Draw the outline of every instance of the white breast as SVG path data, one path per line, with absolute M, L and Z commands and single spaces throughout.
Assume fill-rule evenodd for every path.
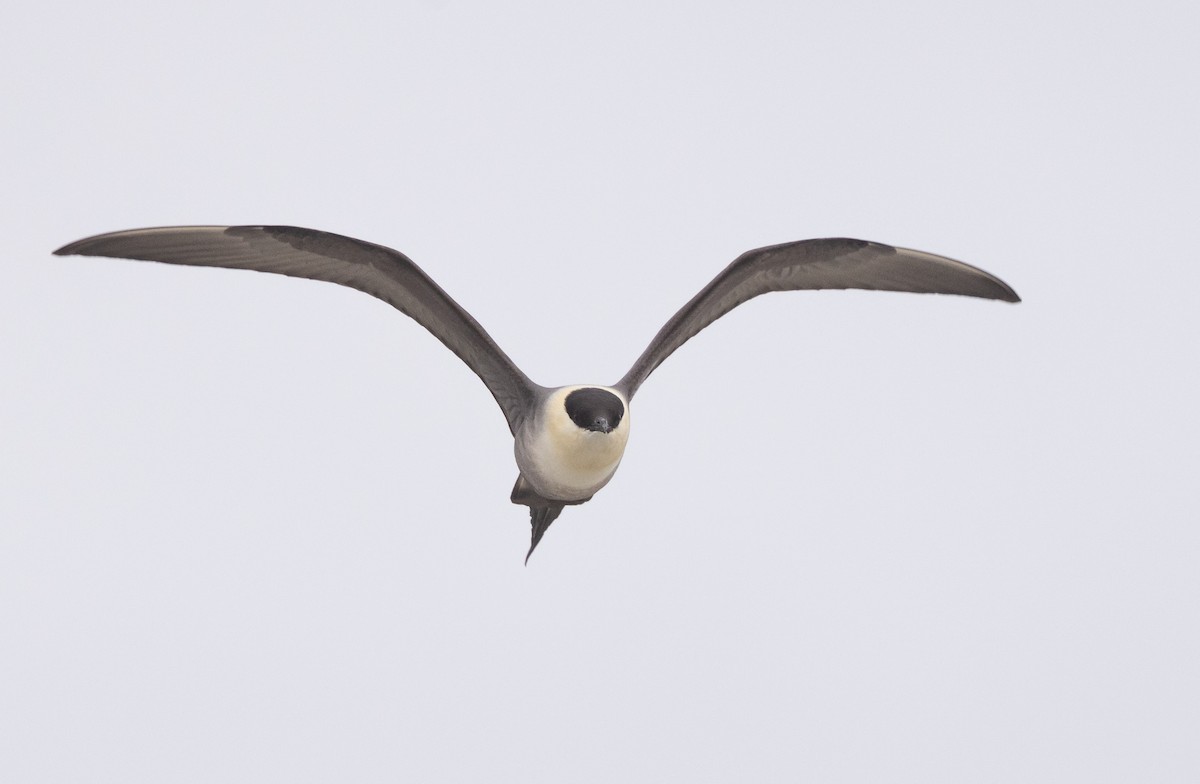
M 620 398 L 626 410 L 617 428 L 609 433 L 594 432 L 578 427 L 566 413 L 565 398 L 572 392 L 585 386 L 560 387 L 549 395 L 540 411 L 520 431 L 514 444 L 517 464 L 526 479 L 541 496 L 553 500 L 576 501 L 590 497 L 610 480 L 621 460 L 629 435 L 630 414 L 628 401 L 620 392 L 609 387 L 589 385 L 612 392 Z

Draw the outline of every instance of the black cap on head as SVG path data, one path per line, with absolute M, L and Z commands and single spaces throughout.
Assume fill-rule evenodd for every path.
M 609 391 L 597 388 L 581 388 L 568 394 L 565 401 L 565 407 L 568 415 L 576 425 L 583 429 L 599 432 L 607 433 L 617 428 L 625 412 L 624 405 L 619 397 Z

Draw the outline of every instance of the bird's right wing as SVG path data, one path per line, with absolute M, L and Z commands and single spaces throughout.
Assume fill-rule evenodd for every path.
M 942 256 L 855 239 L 812 239 L 750 250 L 736 259 L 667 322 L 624 377 L 614 386 L 631 399 L 639 387 L 661 362 L 694 335 L 738 305 L 767 292 L 807 289 L 864 289 L 924 293 L 953 294 L 1018 302 L 1019 297 L 1005 282 L 980 269 Z
M 538 388 L 509 358 L 474 319 L 406 256 L 390 248 L 331 233 L 289 226 L 200 226 L 138 229 L 100 235 L 74 242 L 55 251 L 57 255 L 107 256 L 197 266 L 239 268 L 325 281 L 357 289 L 387 302 L 422 325 L 469 366 L 479 376 L 500 405 L 513 433 L 536 399 Z

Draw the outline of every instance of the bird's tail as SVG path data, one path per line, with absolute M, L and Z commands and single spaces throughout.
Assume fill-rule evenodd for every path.
M 530 506 L 531 525 L 532 527 L 531 544 L 525 560 L 526 564 L 548 528 L 558 517 L 565 505 L 559 503 L 550 503 L 546 505 Z

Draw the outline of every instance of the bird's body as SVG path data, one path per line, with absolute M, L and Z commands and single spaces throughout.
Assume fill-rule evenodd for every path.
M 547 500 L 578 503 L 590 498 L 611 479 L 619 464 L 629 437 L 630 420 L 627 401 L 621 400 L 619 391 L 609 387 L 579 385 L 552 389 L 538 407 L 536 413 L 525 421 L 515 436 L 514 450 L 518 468 L 532 489 Z M 594 391 L 607 393 L 618 399 L 626 412 L 611 430 L 581 427 L 567 414 L 566 399 L 575 392 L 590 393 Z
M 751 250 L 734 261 L 669 320 L 622 379 L 613 385 L 577 385 L 546 389 L 534 383 L 506 356 L 478 323 L 407 257 L 386 247 L 330 233 L 288 226 L 204 226 L 138 229 L 95 236 L 63 247 L 54 253 L 118 257 L 187 265 L 241 268 L 332 282 L 361 290 L 393 305 L 425 327 L 480 377 L 501 407 L 514 438 L 514 452 L 519 472 L 510 500 L 530 508 L 532 538 L 529 555 L 565 506 L 584 503 L 609 482 L 621 461 L 631 430 L 630 403 L 638 388 L 661 362 L 687 340 L 737 305 L 769 291 L 852 288 L 954 294 L 1016 302 L 1020 299 L 1004 282 L 979 269 L 944 257 L 853 239 L 807 240 Z

